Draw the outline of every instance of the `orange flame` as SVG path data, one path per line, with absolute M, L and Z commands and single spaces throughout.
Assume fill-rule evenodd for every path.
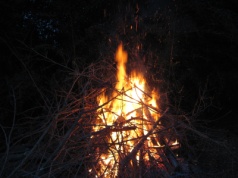
M 127 62 L 127 57 L 128 57 L 127 53 L 123 50 L 123 48 L 122 44 L 120 44 L 117 50 L 115 59 L 117 63 L 117 67 L 118 71 L 117 76 L 118 82 L 116 86 L 117 89 L 122 89 L 125 84 L 126 74 L 126 68 L 125 66 Z
M 142 137 L 146 135 L 152 128 L 154 124 L 160 117 L 160 113 L 158 113 L 158 107 L 156 101 L 159 98 L 155 91 L 148 92 L 146 81 L 141 73 L 134 71 L 128 77 L 126 72 L 127 54 L 124 50 L 122 44 L 120 44 L 117 50 L 115 57 L 117 64 L 117 83 L 111 97 L 107 96 L 105 92 L 97 98 L 99 106 L 103 106 L 97 111 L 99 112 L 96 124 L 93 128 L 95 132 L 108 129 L 110 134 L 107 138 L 107 144 L 111 146 L 107 151 L 99 152 L 99 160 L 98 177 L 116 177 L 119 170 L 119 162 L 129 154 Z M 161 146 L 154 133 L 147 138 L 144 146 L 146 149 L 150 149 L 149 153 L 143 156 L 143 161 L 148 161 L 151 156 L 158 160 L 158 154 L 156 154 L 156 148 Z M 136 159 L 139 165 L 140 156 L 138 152 L 136 155 Z

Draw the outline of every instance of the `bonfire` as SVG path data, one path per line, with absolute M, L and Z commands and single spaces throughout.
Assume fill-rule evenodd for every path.
M 116 67 L 106 59 L 92 64 L 79 73 L 76 69 L 74 74 L 75 78 L 72 85 L 67 92 L 63 89 L 57 93 L 57 107 L 53 108 L 55 112 L 43 120 L 40 116 L 38 122 L 43 123 L 37 132 L 42 133 L 37 140 L 33 137 L 26 141 L 30 144 L 25 146 L 26 139 L 20 135 L 16 138 L 17 142 L 24 143 L 20 146 L 22 150 L 30 150 L 20 153 L 14 150 L 20 149 L 16 146 L 13 146 L 4 171 L 9 174 L 9 177 L 16 175 L 42 177 L 67 177 L 77 175 L 81 177 L 104 178 L 135 177 L 170 177 L 178 174 L 189 177 L 189 164 L 180 152 L 181 148 L 186 149 L 184 142 L 186 135 L 185 130 L 191 130 L 188 120 L 185 116 L 178 116 L 172 113 L 167 103 L 163 104 L 164 101 L 158 87 L 150 86 L 142 70 L 135 69 L 127 72 L 126 65 L 129 58 L 121 43 L 115 53 Z
M 121 43 L 117 50 L 115 57 L 117 64 L 117 81 L 115 87 L 111 88 L 103 88 L 100 94 L 97 98 L 99 109 L 97 109 L 97 114 L 93 128 L 93 133 L 91 137 L 93 141 L 96 153 L 95 155 L 96 163 L 95 167 L 90 168 L 88 171 L 97 177 L 121 177 L 125 175 L 128 177 L 137 177 L 153 170 L 164 174 L 173 172 L 178 166 L 178 160 L 172 150 L 179 148 L 179 143 L 172 128 L 165 128 L 161 121 L 161 119 L 167 111 L 162 111 L 158 105 L 159 94 L 156 89 L 150 89 L 142 72 L 135 69 L 128 75 L 126 71 L 126 65 L 128 58 L 126 51 L 125 52 Z

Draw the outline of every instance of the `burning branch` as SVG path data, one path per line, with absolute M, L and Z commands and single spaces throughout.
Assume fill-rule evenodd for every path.
M 129 161 L 133 159 L 144 144 L 148 137 L 152 135 L 154 131 L 157 127 L 159 123 L 159 119 L 158 119 L 153 126 L 154 127 L 150 130 L 149 131 L 148 133 L 141 138 L 139 142 L 130 153 L 130 154 L 127 155 L 120 163 L 120 169 L 123 169 L 120 171 L 124 172 L 123 170 L 129 163 Z M 167 110 L 162 114 L 164 115 L 167 111 L 169 109 L 165 109 Z

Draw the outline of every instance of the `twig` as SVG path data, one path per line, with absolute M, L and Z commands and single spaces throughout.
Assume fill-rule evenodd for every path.
M 42 54 L 38 52 L 34 49 L 30 47 L 26 44 L 24 42 L 17 40 L 26 47 L 31 50 L 38 55 L 52 63 L 62 67 L 68 70 L 73 72 L 74 70 L 70 68 L 55 61 L 51 59 L 46 56 L 45 56 Z
M 49 125 L 38 140 L 33 147 L 28 153 L 25 157 L 20 163 L 11 173 L 8 177 L 8 178 L 12 177 L 15 173 L 25 162 L 33 152 L 38 146 L 48 132 L 51 127 L 51 124 L 49 124 Z
M 77 125 L 79 120 L 84 113 L 83 109 L 81 112 L 80 110 L 79 117 L 78 115 L 77 119 L 75 119 L 74 123 L 71 127 L 67 132 L 64 137 L 61 141 L 58 146 L 55 150 L 47 160 L 42 167 L 42 168 L 46 167 L 47 164 L 54 159 L 56 159 L 57 155 L 59 155 L 61 151 L 62 148 L 69 138 L 71 136 L 72 132 Z
M 13 104 L 14 102 L 13 111 L 13 122 L 11 127 L 10 132 L 6 141 L 6 148 L 7 146 L 6 151 L 6 153 L 2 168 L 0 174 L 0 178 L 2 174 L 6 164 L 8 158 L 10 146 L 12 133 L 15 126 L 16 114 L 16 101 L 14 89 L 13 91 L 12 89 L 13 93 Z M 2 128 L 4 132 L 5 138 L 6 136 L 6 134 L 3 128 Z
M 5 42 L 8 47 L 13 54 L 20 62 L 23 66 L 31 79 L 33 83 L 40 95 L 46 106 L 48 106 L 48 104 L 46 100 L 46 98 L 36 83 L 32 75 L 31 74 L 30 70 L 28 69 L 26 65 L 20 57 L 19 56 L 21 55 L 18 55 L 14 48 L 10 46 L 10 45 L 7 41 L 2 38 L 0 39 Z

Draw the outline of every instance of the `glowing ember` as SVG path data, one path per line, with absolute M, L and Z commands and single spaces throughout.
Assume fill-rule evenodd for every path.
M 98 177 L 116 177 L 118 174 L 121 166 L 121 162 L 125 162 L 126 159 L 129 159 L 129 164 L 134 166 L 139 165 L 141 160 L 149 163 L 151 159 L 158 160 L 160 159 L 157 148 L 165 146 L 160 144 L 156 135 L 153 131 L 154 126 L 158 127 L 158 120 L 160 116 L 156 102 L 158 97 L 154 91 L 149 92 L 146 86 L 146 81 L 141 73 L 134 71 L 128 77 L 126 73 L 127 54 L 123 49 L 122 43 L 118 48 L 116 54 L 115 59 L 117 63 L 117 83 L 114 92 L 108 96 L 105 91 L 98 97 L 98 102 L 99 106 L 103 106 L 98 110 L 98 116 L 94 128 L 93 126 L 94 133 L 102 134 L 106 135 L 103 141 L 104 147 L 100 146 L 97 150 L 98 157 L 97 160 L 99 160 L 96 169 Z M 139 151 L 143 147 L 144 152 Z M 135 157 L 133 159 L 127 157 Z M 96 139 L 96 136 L 91 137 Z M 173 144 L 178 144 L 177 142 Z

